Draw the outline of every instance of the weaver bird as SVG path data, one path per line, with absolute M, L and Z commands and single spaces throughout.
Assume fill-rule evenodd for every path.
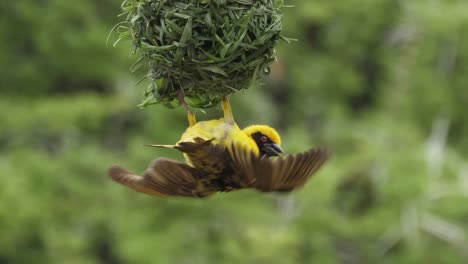
M 155 159 L 141 177 L 117 165 L 113 165 L 108 172 L 109 176 L 115 181 L 136 191 L 151 195 L 164 196 L 204 197 L 217 192 L 224 192 L 246 188 L 252 188 L 265 192 L 287 192 L 304 185 L 308 178 L 316 172 L 328 158 L 329 154 L 325 149 L 321 148 L 312 149 L 303 153 L 278 156 L 282 152 L 280 136 L 273 128 L 262 125 L 253 125 L 241 130 L 234 121 L 228 99 L 224 97 L 223 104 L 224 118 L 213 120 L 197 122 L 194 114 L 187 105 L 189 126 L 178 142 L 174 145 L 150 145 L 150 146 L 176 149 L 182 152 L 185 157 L 186 163 L 179 162 L 164 158 Z

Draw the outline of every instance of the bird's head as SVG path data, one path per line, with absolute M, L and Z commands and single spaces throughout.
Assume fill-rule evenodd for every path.
M 281 153 L 284 153 L 283 149 L 280 147 L 281 143 L 280 137 L 276 130 L 268 126 L 264 125 L 254 125 L 243 128 L 243 132 L 254 140 L 258 147 L 261 155 L 262 156 L 266 155 L 268 157 L 273 156 L 277 156 Z

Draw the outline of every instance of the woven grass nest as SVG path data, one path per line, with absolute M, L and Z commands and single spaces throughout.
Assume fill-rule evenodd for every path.
M 119 26 L 120 37 L 131 37 L 135 53 L 141 56 L 132 67 L 132 71 L 143 70 L 150 83 L 145 94 L 146 98 L 141 105 L 144 106 L 159 103 L 171 108 L 180 105 L 178 98 L 182 94 L 191 107 L 207 108 L 217 104 L 224 96 L 247 88 L 256 80 L 269 72 L 269 64 L 275 60 L 274 47 L 279 39 L 285 39 L 280 35 L 282 28 L 281 22 L 283 1 L 275 0 L 125 0 L 122 4 L 125 20 Z

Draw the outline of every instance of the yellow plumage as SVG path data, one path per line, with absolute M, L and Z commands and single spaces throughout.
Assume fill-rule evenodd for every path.
M 241 131 L 235 123 L 230 124 L 225 122 L 224 118 L 219 119 L 199 122 L 187 128 L 176 145 L 186 142 L 195 142 L 195 139 L 202 139 L 205 141 L 211 140 L 211 145 L 229 146 L 238 142 L 242 142 L 245 149 L 258 155 L 259 150 L 254 140 Z M 194 167 L 199 168 L 203 167 L 208 173 L 220 173 L 224 167 L 225 159 L 222 155 L 213 155 L 208 151 L 201 150 L 194 153 L 185 153 L 183 154 L 187 163 Z
M 243 129 L 242 132 L 248 136 L 249 136 L 257 132 L 257 131 L 261 131 L 264 135 L 271 139 L 271 141 L 275 142 L 276 144 L 281 145 L 281 139 L 278 133 L 272 128 L 268 126 L 264 125 L 252 125 Z
M 323 149 L 313 149 L 303 153 L 279 157 L 274 159 L 270 158 L 282 152 L 280 135 L 272 128 L 264 125 L 253 125 L 241 130 L 234 121 L 228 100 L 223 101 L 224 117 L 216 120 L 197 122 L 190 110 L 188 116 L 189 126 L 175 145 L 150 145 L 156 147 L 173 148 L 182 152 L 187 164 L 161 158 L 154 161 L 152 165 L 145 171 L 143 177 L 136 175 L 117 165 L 112 166 L 109 171 L 109 175 L 116 181 L 134 190 L 152 195 L 165 196 L 180 196 L 203 197 L 219 191 L 228 191 L 245 188 L 253 188 L 263 191 L 290 191 L 297 187 L 302 186 L 313 173 L 318 170 L 328 157 L 328 152 Z
M 199 122 L 194 125 L 189 127 L 183 134 L 179 142 L 189 141 L 193 141 L 193 139 L 198 137 L 207 140 L 213 139 L 212 143 L 218 145 L 218 144 L 222 145 L 227 146 L 236 141 L 240 141 L 244 142 L 246 146 L 252 151 L 257 154 L 260 152 L 254 140 L 246 135 L 236 124 L 229 124 L 224 121 L 224 117 L 219 119 Z

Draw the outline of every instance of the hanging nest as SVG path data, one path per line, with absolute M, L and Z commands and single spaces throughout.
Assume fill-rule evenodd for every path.
M 146 91 L 143 106 L 160 103 L 168 107 L 175 107 L 179 105 L 178 97 L 183 94 L 187 103 L 192 107 L 207 108 L 217 104 L 224 96 L 247 88 L 255 81 L 269 72 L 269 64 L 275 60 L 274 51 L 275 44 L 281 37 L 281 13 L 282 1 L 276 0 L 125 0 L 122 5 L 125 17 L 125 21 L 119 25 L 120 38 L 131 36 L 135 52 L 141 56 L 132 67 L 132 71 L 143 70 L 150 83 Z

